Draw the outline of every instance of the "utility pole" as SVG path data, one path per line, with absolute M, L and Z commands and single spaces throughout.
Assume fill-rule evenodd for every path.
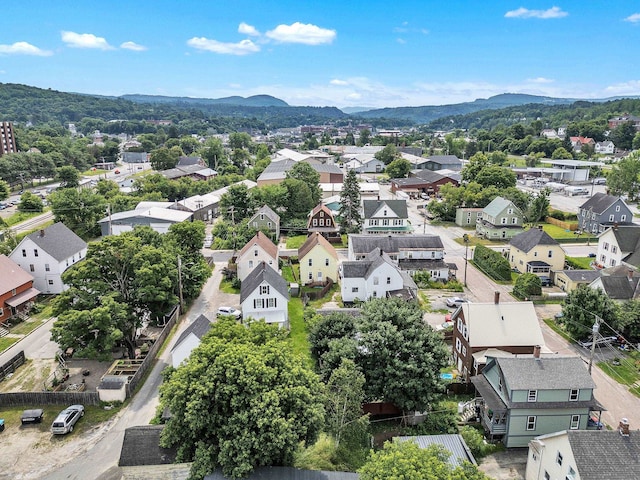
M 108 225 L 108 235 L 112 236 L 112 222 L 111 209 L 110 204 L 107 204 Z
M 182 269 L 181 258 L 179 254 L 177 258 L 178 276 L 178 280 L 179 298 L 180 312 L 182 313 L 184 309 L 183 289 L 182 280 Z
M 463 240 L 465 244 L 465 259 L 464 280 L 464 286 L 467 287 L 467 275 L 468 255 L 468 248 L 469 238 L 468 234 L 464 234 L 463 236 Z
M 596 320 L 592 328 L 592 342 L 588 367 L 588 372 L 590 376 L 592 371 L 592 366 L 594 357 L 596 344 L 599 337 L 600 319 L 601 318 L 594 314 Z

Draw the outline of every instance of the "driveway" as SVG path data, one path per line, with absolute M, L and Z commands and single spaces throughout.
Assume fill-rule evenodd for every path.
M 491 478 L 495 480 L 521 480 L 525 478 L 526 465 L 528 453 L 528 448 L 516 448 L 494 453 L 482 459 L 479 465 L 479 469 Z

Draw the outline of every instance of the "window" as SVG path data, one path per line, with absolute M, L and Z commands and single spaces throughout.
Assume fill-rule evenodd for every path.
M 615 266 L 616 262 L 614 259 L 611 259 L 610 262 L 610 266 Z
M 462 346 L 461 342 L 459 338 L 456 338 L 456 351 L 460 352 L 462 347 Z
M 570 429 L 574 430 L 579 428 L 580 420 L 580 415 L 572 415 L 571 419 L 570 428 Z
M 609 217 L 609 222 L 614 222 L 615 217 L 614 214 L 611 214 Z
M 320 219 L 319 222 L 319 226 L 324 226 L 324 219 Z
M 270 222 L 267 222 L 268 229 L 269 228 L 273 227 L 272 226 L 272 222 L 268 221 Z
M 537 400 L 537 390 L 529 390 L 528 393 L 528 402 L 536 402 Z
M 268 307 L 271 308 L 276 308 L 277 306 L 277 299 L 275 298 L 269 298 L 268 301 Z
M 615 209 L 616 212 L 619 212 L 620 210 L 620 205 L 617 205 Z
M 308 261 L 308 266 L 312 267 L 310 266 L 312 266 L 312 260 L 310 257 Z
M 616 252 L 617 254 L 617 246 L 613 245 L 612 244 L 611 252 L 615 254 Z
M 513 217 L 512 220 L 511 224 L 512 222 L 512 224 L 516 224 L 518 223 L 518 219 L 517 217 Z
M 49 264 L 45 264 L 45 271 L 49 272 L 50 270 L 50 266 Z
M 264 220 L 264 214 L 260 214 L 260 220 Z
M 466 356 L 466 346 L 462 345 L 462 356 Z
M 387 211 L 386 208 L 383 212 L 383 216 L 387 216 Z
M 383 221 L 382 225 L 384 226 L 388 226 L 389 224 L 389 219 L 383 219 Z
M 4 314 L 4 310 L 1 306 L 0 308 L 0 316 L 1 318 Z
M 498 385 L 500 391 L 502 391 L 503 385 L 502 375 L 501 377 L 500 375 Z
M 49 279 L 48 282 L 49 285 L 53 285 L 54 283 L 55 282 L 51 279 Z
M 325 260 L 325 266 L 329 266 L 329 260 L 327 257 Z
M 390 285 L 391 283 L 391 278 L 389 277 L 387 277 L 386 281 L 387 285 Z
M 571 389 L 570 392 L 569 397 L 569 401 L 577 401 L 579 397 L 579 389 Z
M 318 225 L 318 221 L 315 217 L 312 222 L 313 226 L 317 226 Z
M 322 210 L 320 213 L 320 217 L 324 217 L 324 213 Z
M 253 300 L 254 305 L 254 309 L 259 309 L 264 308 L 264 299 L 260 298 L 257 298 Z
M 626 215 L 621 215 L 621 222 L 625 222 L 626 220 Z
M 401 226 L 403 224 L 403 220 L 401 219 L 394 219 L 393 221 L 393 225 L 396 226 Z
M 352 287 L 351 291 L 353 292 L 351 293 L 357 293 L 359 291 L 358 287 Z
M 257 223 L 255 220 L 253 223 L 253 227 L 256 228 L 257 228 Z
M 374 219 L 370 220 L 370 225 L 372 226 L 376 226 L 378 225 L 378 221 L 377 219 Z
M 534 253 L 534 257 L 537 257 L 537 253 L 539 252 L 535 251 Z
M 506 217 L 502 217 L 501 219 L 501 223 L 503 224 L 507 224 L 507 219 Z
M 258 256 L 258 251 L 256 248 L 254 251 L 254 256 Z
M 514 209 L 510 208 L 507 210 L 507 214 L 509 215 L 513 214 L 513 210 Z
M 267 296 L 269 293 L 269 285 L 261 285 L 260 288 L 260 294 L 262 295 L 266 294 Z
M 248 264 L 250 269 L 254 268 L 253 267 L 253 261 L 251 260 L 249 260 Z
M 531 431 L 535 430 L 536 428 L 536 416 L 529 416 L 528 415 L 527 420 L 526 430 Z
M 16 288 L 13 288 L 12 291 L 12 296 L 14 296 L 18 293 L 17 292 Z
M 608 250 L 609 245 L 608 242 L 604 242 L 603 244 L 603 248 L 604 250 Z
M 34 264 L 30 264 L 30 268 L 29 266 L 31 272 L 34 272 L 35 270 Z
M 22 256 L 25 257 L 26 257 L 26 249 L 22 249 Z
M 36 249 L 34 249 L 34 256 L 37 257 L 38 257 L 38 250 Z
M 552 258 L 553 254 L 553 252 L 554 251 L 550 250 L 548 252 L 548 258 Z
M 563 455 L 559 451 L 557 452 L 556 463 L 560 466 L 562 466 L 563 459 Z
M 545 470 L 544 475 L 544 480 L 550 480 L 551 478 L 549 473 Z
M 308 274 L 308 278 L 309 280 L 313 280 L 313 273 L 310 271 Z
M 373 281 L 373 285 L 378 285 L 379 283 L 379 277 L 374 277 Z
M 565 480 L 574 480 L 576 475 L 576 474 L 575 470 L 571 467 L 569 467 L 567 475 L 565 478 L 567 479 Z

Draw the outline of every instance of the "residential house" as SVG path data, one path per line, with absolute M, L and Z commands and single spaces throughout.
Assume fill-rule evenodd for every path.
M 552 273 L 563 269 L 565 261 L 565 252 L 558 242 L 550 236 L 540 227 L 538 228 L 532 228 L 516 235 L 510 240 L 509 259 L 511 267 L 516 269 L 521 273 L 532 273 L 540 276 L 551 277 Z
M 574 152 L 580 152 L 583 148 L 585 146 L 595 147 L 595 142 L 593 138 L 588 137 L 576 136 L 571 136 L 570 139 L 572 146 Z
M 405 192 L 412 198 L 416 198 L 422 194 L 433 196 L 438 194 L 441 186 L 445 184 L 452 184 L 457 187 L 460 183 L 450 176 L 445 175 L 429 170 L 414 170 L 409 178 L 392 179 L 390 182 L 391 186 L 391 192 L 395 194 L 399 191 Z
M 272 238 L 276 243 L 279 239 L 280 235 L 280 216 L 267 205 L 262 205 L 257 211 L 248 221 L 249 226 L 254 229 L 263 231 L 266 230 L 271 232 Z
M 540 134 L 541 137 L 550 138 L 559 138 L 557 131 L 554 129 L 549 129 L 551 128 L 547 129 L 543 129 Z
M 191 213 L 191 219 L 195 221 L 212 222 L 217 216 L 220 197 L 210 194 L 206 194 L 204 195 L 195 195 L 173 203 L 168 208 L 173 210 L 177 210 Z
M 361 153 L 361 154 L 344 155 L 343 157 L 345 170 L 354 170 L 358 173 L 381 173 L 385 168 L 385 163 L 377 159 L 374 154 Z
M 393 234 L 410 233 L 412 230 L 408 217 L 407 205 L 406 200 L 363 200 L 363 225 L 362 229 L 363 233 L 374 234 L 378 234 L 382 233 Z
M 455 468 L 463 465 L 467 462 L 476 465 L 478 465 L 474 457 L 461 434 L 441 434 L 437 435 L 400 436 L 393 437 L 393 441 L 398 443 L 408 441 L 412 441 L 418 445 L 421 449 L 425 449 L 432 445 L 440 445 L 450 454 L 447 460 L 450 466 L 455 469 Z
M 34 277 L 5 255 L 0 255 L 0 326 L 2 326 L 8 319 L 29 309 L 30 302 L 34 300 L 40 292 L 33 285 Z
M 634 115 L 630 115 L 626 114 L 621 116 L 611 118 L 608 121 L 609 128 L 613 129 L 623 124 L 628 123 L 632 123 L 637 131 L 640 131 L 640 117 Z
M 640 298 L 640 272 L 623 265 L 606 268 L 599 271 L 600 275 L 589 284 L 589 288 L 596 289 L 601 289 L 607 296 L 613 300 L 621 302 Z
M 243 321 L 264 319 L 265 323 L 276 323 L 282 327 L 288 327 L 288 305 L 289 295 L 287 282 L 270 266 L 262 260 L 245 278 L 242 282 L 241 287 L 240 299 Z
M 325 237 L 329 241 L 335 243 L 341 243 L 340 229 L 331 210 L 321 202 L 308 215 L 307 229 L 310 235 L 318 233 Z
M 190 355 L 193 350 L 200 345 L 202 339 L 211 328 L 211 321 L 204 315 L 200 315 L 191 323 L 187 327 L 180 335 L 171 350 L 172 366 L 177 369 Z
M 476 227 L 476 236 L 483 237 L 493 240 L 508 239 L 512 238 L 523 230 L 524 217 L 522 212 L 513 202 L 502 197 L 497 197 L 485 207 L 477 220 Z
M 167 233 L 171 225 L 192 220 L 192 212 L 160 207 L 151 207 L 146 209 L 141 208 L 112 214 L 98 221 L 101 228 L 101 236 L 116 235 L 126 231 L 131 231 L 137 226 L 148 226 L 158 233 Z
M 640 225 L 615 225 L 611 228 L 607 228 L 598 237 L 598 246 L 596 255 L 597 263 L 604 268 L 622 265 L 626 265 L 632 268 L 636 268 L 640 267 Z
M 613 154 L 615 151 L 615 146 L 613 142 L 611 141 L 605 141 L 601 142 L 597 142 L 595 145 L 595 153 L 600 154 Z
M 446 281 L 455 276 L 455 271 L 457 267 L 444 261 L 444 246 L 439 236 L 433 235 L 381 235 L 351 234 L 348 238 L 348 260 L 353 261 L 362 260 L 375 248 L 382 250 L 402 270 L 407 272 L 411 275 L 419 271 L 426 271 L 430 273 L 432 279 Z
M 483 210 L 482 208 L 472 207 L 460 207 L 456 209 L 456 213 L 455 224 L 462 227 L 475 227 L 478 219 L 480 218 Z
M 568 293 L 573 291 L 581 285 L 588 286 L 602 274 L 597 270 L 581 270 L 562 270 L 555 273 L 554 284 L 561 288 L 564 291 Z
M 26 236 L 10 254 L 9 258 L 34 278 L 33 285 L 40 293 L 51 294 L 58 294 L 69 288 L 63 284 L 61 276 L 71 266 L 85 258 L 88 244 L 62 223 L 60 222 Z
M 568 479 L 575 480 L 627 480 L 637 478 L 640 471 L 640 430 L 631 431 L 628 419 L 622 419 L 616 430 L 564 430 L 539 436 L 530 442 L 525 476 L 526 480 Z
M 278 161 L 274 161 L 268 165 L 258 178 L 257 181 L 258 186 L 272 185 L 281 183 L 286 177 L 287 172 L 294 167 L 298 162 L 288 159 Z M 305 162 L 310 164 L 313 168 L 320 176 L 319 183 L 343 183 L 344 177 L 344 173 L 337 165 L 309 162 Z
M 177 163 L 176 167 L 183 167 L 188 166 L 197 165 L 201 167 L 205 167 L 207 166 L 205 162 L 202 157 L 196 156 L 180 156 Z
M 258 231 L 254 237 L 243 247 L 236 257 L 237 275 L 241 282 L 261 263 L 265 263 L 277 272 L 279 268 L 278 261 L 279 255 L 277 246 L 262 232 Z
M 462 168 L 462 162 L 456 155 L 433 155 L 425 158 L 421 158 L 421 160 L 415 164 L 415 169 L 436 171 L 441 170 L 449 170 L 460 171 Z
M 489 436 L 494 439 L 501 438 L 507 448 L 526 447 L 535 437 L 565 429 L 569 430 L 588 429 L 591 423 L 590 419 L 594 416 L 599 419 L 604 408 L 596 401 L 593 392 L 595 385 L 581 357 L 539 356 L 539 350 L 531 357 L 490 358 L 481 374 L 471 379 L 480 397 L 476 401 L 476 409 L 480 411 L 481 422 Z
M 335 248 L 318 232 L 311 234 L 298 250 L 298 255 L 300 270 L 300 281 L 304 284 L 320 284 L 324 285 L 329 279 L 335 282 L 338 280 L 338 257 Z
M 606 229 L 615 225 L 632 225 L 633 215 L 627 204 L 619 197 L 599 192 L 595 194 L 579 207 L 578 218 L 579 226 L 582 231 L 597 234 L 604 232 Z
M 384 251 L 377 247 L 363 259 L 354 261 L 343 261 L 340 268 L 342 302 L 351 303 L 357 301 L 366 301 L 372 298 L 383 298 L 397 296 L 408 299 L 415 300 L 417 293 L 417 286 L 406 272 L 401 271 Z
M 471 377 L 480 374 L 486 362 L 487 350 L 492 349 L 504 352 L 504 356 L 526 354 L 533 354 L 535 347 L 544 345 L 544 341 L 537 316 L 532 302 L 499 302 L 500 292 L 495 292 L 494 303 L 464 303 L 452 314 L 451 319 L 454 323 L 453 340 L 453 355 L 455 366 L 463 380 L 468 382 Z

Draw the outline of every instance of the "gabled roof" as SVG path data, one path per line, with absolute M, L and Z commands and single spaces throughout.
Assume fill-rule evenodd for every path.
M 622 436 L 618 430 L 609 431 L 605 430 L 571 430 L 566 432 L 579 475 L 581 480 L 624 480 L 637 478 L 640 471 L 640 430 L 631 430 L 629 436 Z M 597 461 L 594 461 L 594 454 L 597 454 Z
M 313 208 L 311 212 L 308 215 L 308 217 L 312 217 L 314 216 L 321 211 L 324 211 L 329 217 L 333 217 L 333 214 L 329 208 L 321 202 Z
M 2 295 L 35 279 L 33 277 L 5 255 L 0 255 L 0 295 Z
M 131 218 L 149 218 L 166 222 L 178 223 L 186 220 L 193 216 L 191 212 L 166 208 L 152 207 L 145 210 L 130 210 L 113 214 L 98 221 L 98 223 L 105 223 L 111 221 L 123 220 Z
M 638 266 L 640 265 L 640 225 L 619 225 L 606 230 L 599 237 L 610 232 L 614 235 L 618 247 L 623 255 L 623 261 L 631 265 Z
M 514 236 L 510 241 L 510 245 L 524 252 L 528 252 L 535 247 L 539 245 L 558 246 L 559 244 L 556 240 L 551 237 L 541 228 L 531 228 Z
M 283 296 L 288 299 L 288 286 L 286 281 L 272 268 L 264 262 L 260 262 L 248 276 L 242 281 L 241 286 L 240 302 L 243 303 L 250 294 L 264 282 L 268 284 Z
M 342 263 L 343 278 L 369 278 L 378 267 L 385 263 L 391 265 L 395 270 L 399 271 L 398 267 L 396 267 L 391 259 L 384 251 L 379 248 L 374 248 L 364 259 L 356 261 L 346 261 Z
M 74 255 L 87 248 L 87 243 L 83 240 L 67 227 L 63 223 L 59 222 L 46 228 L 46 229 L 37 231 L 27 236 L 32 241 L 41 249 L 50 255 L 56 260 L 61 261 L 73 256 Z M 19 244 L 16 250 L 20 248 Z
M 170 464 L 175 462 L 176 454 L 176 448 L 164 448 L 160 447 L 160 435 L 165 425 L 144 425 L 140 426 L 129 427 L 125 431 L 118 466 L 124 467 L 129 466 L 138 466 Z
M 505 209 L 511 206 L 517 212 L 521 215 L 522 214 L 519 208 L 514 205 L 511 201 L 499 196 L 493 200 L 483 209 L 483 213 L 484 213 L 490 216 L 495 217 L 499 214 Z
M 176 348 L 191 334 L 195 335 L 198 339 L 202 339 L 206 333 L 210 330 L 211 326 L 210 320 L 204 315 L 200 315 L 185 329 L 175 343 L 172 351 Z
M 258 231 L 254 237 L 250 240 L 245 245 L 239 253 L 238 258 L 243 256 L 254 246 L 259 246 L 271 257 L 275 259 L 278 257 L 278 248 L 262 231 Z
M 571 280 L 575 282 L 585 282 L 590 283 L 601 275 L 598 270 L 564 270 L 561 272 Z
M 532 346 L 544 345 L 544 341 L 537 316 L 532 302 L 469 303 L 463 303 L 460 308 L 464 315 L 468 330 L 468 339 L 470 347 Z
M 441 434 L 437 435 L 401 436 L 392 438 L 394 442 L 414 441 L 421 449 L 427 448 L 431 445 L 442 445 L 449 452 L 448 463 L 454 468 L 460 466 L 465 462 L 469 462 L 473 464 L 477 463 L 470 450 L 463 438 L 460 434 Z
M 320 246 L 324 248 L 326 252 L 336 260 L 338 259 L 337 253 L 334 247 L 318 232 L 314 234 L 310 235 L 307 239 L 303 244 L 298 250 L 298 257 L 300 261 L 313 249 L 317 246 Z
M 265 204 L 257 210 L 255 214 L 250 219 L 249 223 L 251 223 L 255 217 L 261 214 L 262 214 L 269 218 L 275 222 L 278 223 L 280 220 L 280 216 L 267 205 Z
M 386 204 L 388 208 L 392 210 L 399 218 L 408 218 L 407 205 L 405 200 L 363 200 L 364 218 L 371 218 L 378 210 L 382 205 Z
M 527 357 L 503 357 L 494 359 L 501 370 L 507 386 L 511 390 L 552 390 L 575 389 L 595 389 L 595 384 L 589 374 L 581 357 L 573 357 L 543 356 L 539 358 Z
M 349 234 L 348 239 L 350 248 L 356 254 L 360 255 L 368 253 L 376 248 L 380 248 L 385 252 L 391 254 L 396 254 L 403 250 L 431 250 L 444 248 L 441 238 L 435 235 L 378 235 L 356 234 Z
M 600 282 L 603 290 L 609 298 L 616 300 L 626 300 L 634 298 L 634 295 L 638 286 L 639 277 L 635 276 L 630 280 L 627 275 L 618 275 L 612 276 L 606 275 L 602 275 L 593 282 Z
M 183 167 L 181 166 L 200 165 L 202 161 L 203 163 L 202 157 L 196 156 L 180 156 L 178 160 L 177 166 Z
M 616 196 L 606 194 L 601 192 L 597 192 L 589 199 L 578 208 L 581 210 L 589 210 L 596 214 L 601 214 L 604 212 L 616 202 L 621 198 Z
M 441 164 L 457 164 L 461 165 L 462 161 L 455 155 L 433 155 L 426 158 L 426 160 L 436 163 Z

